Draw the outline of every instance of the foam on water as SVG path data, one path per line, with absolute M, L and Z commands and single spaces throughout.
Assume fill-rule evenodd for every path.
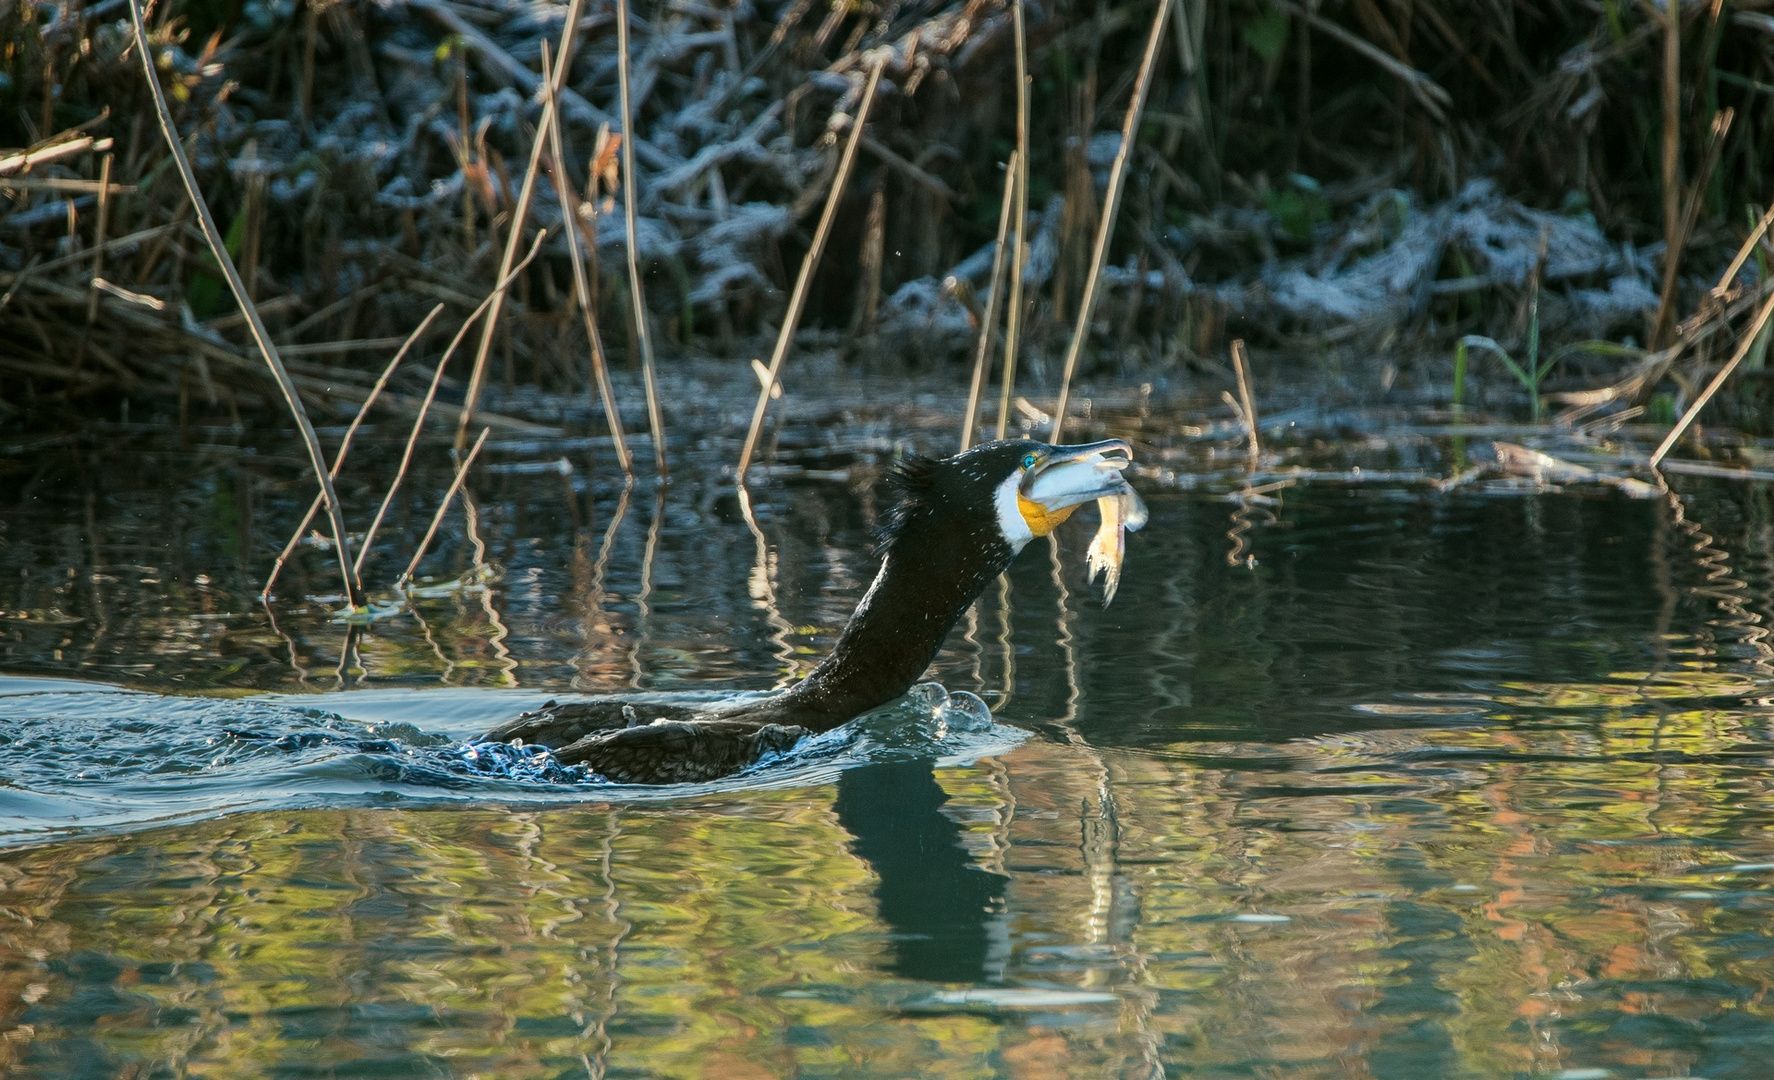
M 893 705 L 761 760 L 741 774 L 708 784 L 655 787 L 612 784 L 580 766 L 562 765 L 545 748 L 467 742 L 480 729 L 541 702 L 541 695 L 487 690 L 384 691 L 226 698 L 163 695 L 65 680 L 0 679 L 0 846 L 39 842 L 73 833 L 126 831 L 137 827 L 241 811 L 417 801 L 559 804 L 585 800 L 660 800 L 724 790 L 825 784 L 844 768 L 886 760 L 931 759 L 956 765 L 1003 752 L 1027 737 L 1019 730 L 999 725 L 977 696 L 924 683 Z M 701 703 L 755 695 L 708 694 L 648 695 L 653 700 Z

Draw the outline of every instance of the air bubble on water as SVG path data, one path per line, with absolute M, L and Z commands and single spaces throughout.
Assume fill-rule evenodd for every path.
M 982 732 L 990 730 L 994 723 L 991 710 L 981 698 L 971 692 L 957 691 L 947 695 L 947 702 L 941 711 L 940 718 L 946 727 L 956 732 Z
M 907 699 L 910 703 L 923 706 L 933 718 L 938 716 L 943 709 L 948 705 L 951 695 L 940 683 L 927 682 L 915 685 L 908 693 Z

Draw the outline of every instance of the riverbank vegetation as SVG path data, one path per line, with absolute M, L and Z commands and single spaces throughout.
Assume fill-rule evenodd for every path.
M 1079 372 L 1111 376 L 1183 371 L 1229 380 L 1228 341 L 1247 338 L 1263 380 L 1331 369 L 1361 394 L 1412 384 L 1448 402 L 1472 402 L 1469 380 L 1520 413 L 1674 420 L 1733 355 L 1744 373 L 1762 369 L 1767 335 L 1750 333 L 1770 286 L 1761 220 L 1774 122 L 1774 1 L 1649 6 L 1606 0 L 1307 0 L 1177 0 L 1173 3 L 1028 3 L 1021 13 L 1002 0 L 905 3 L 684 0 L 638 4 L 629 27 L 634 141 L 622 142 L 615 4 L 582 3 L 573 35 L 562 35 L 570 6 L 492 0 L 163 0 L 146 11 L 153 60 L 223 241 L 305 401 L 347 416 L 359 407 L 393 352 L 434 305 L 446 306 L 384 398 L 414 413 L 450 337 L 541 228 L 538 256 L 513 277 L 482 355 L 495 406 L 502 390 L 582 391 L 593 385 L 587 331 L 599 326 L 613 366 L 635 365 L 649 340 L 665 366 L 688 354 L 733 358 L 736 381 L 769 351 L 826 205 L 871 68 L 881 72 L 855 163 L 832 201 L 829 248 L 809 274 L 797 343 L 884 370 L 969 363 L 987 318 L 1015 320 L 1027 393 L 1053 393 L 1091 267 L 1094 241 L 1147 41 L 1160 39 Z M 237 417 L 277 400 L 157 127 L 125 0 L 0 0 L 0 310 L 0 423 L 31 424 L 128 408 Z M 1006 197 L 1024 208 L 1022 286 L 1015 311 L 993 295 L 998 237 L 1019 251 Z M 1774 428 L 1759 374 L 1714 406 L 1750 430 Z M 639 332 L 625 260 L 624 149 L 634 158 L 633 239 L 649 333 Z M 566 40 L 557 156 L 545 136 L 545 52 Z M 1017 139 L 1019 40 L 1030 93 L 1020 194 L 1005 179 Z M 591 320 L 582 319 L 566 219 L 580 240 Z M 466 358 L 439 381 L 446 402 L 471 397 Z M 627 426 L 645 429 L 642 402 L 622 400 Z

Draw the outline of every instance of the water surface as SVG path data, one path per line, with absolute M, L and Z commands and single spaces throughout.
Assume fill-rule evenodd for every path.
M 1342 473 L 1271 493 L 1278 503 L 1226 502 L 1241 451 L 1146 403 L 1099 410 L 1106 431 L 1138 436 L 1152 524 L 1133 540 L 1119 599 L 1105 611 L 1082 576 L 1086 515 L 1029 549 L 956 630 L 931 677 L 992 704 L 996 727 L 949 730 L 918 701 L 866 722 L 829 745 L 723 784 L 661 792 L 436 775 L 408 765 L 525 706 L 573 693 L 764 691 L 803 675 L 830 644 L 869 578 L 879 470 L 895 445 L 947 446 L 947 420 L 869 386 L 780 430 L 750 528 L 721 467 L 737 455 L 721 416 L 682 436 L 670 491 L 616 484 L 592 439 L 496 436 L 473 483 L 473 532 L 457 512 L 422 570 L 437 586 L 414 607 L 355 630 L 337 621 L 327 552 L 304 548 L 267 610 L 255 602 L 264 569 L 308 500 L 292 445 L 269 433 L 108 429 L 83 443 L 13 451 L 0 557 L 0 1067 L 8 1076 L 991 1077 L 1763 1077 L 1774 1035 L 1771 675 L 1766 631 L 1774 525 L 1763 490 L 1684 480 L 1673 498 L 1636 500 L 1599 487 L 1525 493 L 1519 484 L 1428 485 L 1465 458 L 1450 436 L 1384 438 L 1298 413 L 1266 464 Z M 448 457 L 432 446 L 369 580 L 398 574 L 448 479 Z M 365 446 L 344 498 L 358 508 L 377 498 L 399 453 L 394 422 Z

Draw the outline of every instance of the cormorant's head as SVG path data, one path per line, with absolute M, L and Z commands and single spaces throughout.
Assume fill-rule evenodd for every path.
M 1130 489 L 1120 472 L 1131 463 L 1131 448 L 1125 440 L 1115 439 L 1081 445 L 1057 446 L 1026 439 L 987 443 L 946 459 L 911 458 L 895 468 L 897 484 L 907 496 L 888 526 L 886 538 L 890 547 L 896 536 L 938 515 L 993 529 L 1014 555 L 1034 537 L 1047 535 L 1082 504 Z

